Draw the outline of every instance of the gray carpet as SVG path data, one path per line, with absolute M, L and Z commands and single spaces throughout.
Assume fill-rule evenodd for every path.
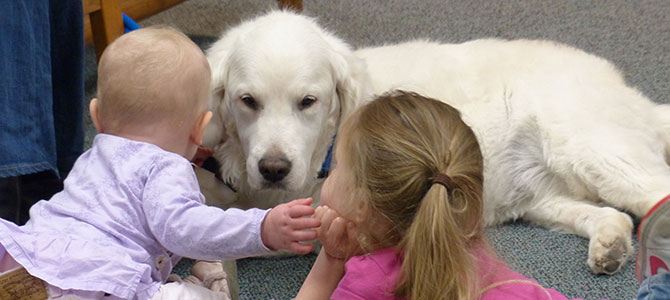
M 423 38 L 455 43 L 485 37 L 543 39 L 555 40 L 572 45 L 611 60 L 622 70 L 631 84 L 637 87 L 654 101 L 668 103 L 670 71 L 670 1 L 445 1 L 441 0 L 391 1 L 320 1 L 304 0 L 305 14 L 317 17 L 321 23 L 356 48 Z M 637 283 L 634 277 L 634 264 L 632 260 L 619 274 L 612 276 L 593 276 L 586 265 L 588 241 L 582 238 L 553 232 L 526 224 L 515 223 L 488 230 L 488 235 L 503 259 L 519 272 L 563 293 L 570 298 L 599 299 L 630 299 L 635 297 Z M 274 0 L 229 1 L 215 0 L 190 0 L 140 23 L 142 26 L 164 23 L 180 28 L 205 48 L 227 27 L 277 6 Z M 242 299 L 289 299 L 294 296 L 313 262 L 314 255 L 281 259 L 246 259 L 238 262 Z M 93 59 L 89 57 L 87 84 L 88 96 L 93 94 L 95 80 Z M 88 144 L 94 131 L 89 130 Z M 188 261 L 178 268 L 188 268 Z

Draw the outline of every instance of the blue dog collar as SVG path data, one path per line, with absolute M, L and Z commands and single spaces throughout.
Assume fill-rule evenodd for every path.
M 326 178 L 329 174 L 331 166 L 332 160 L 332 154 L 335 141 L 337 134 L 335 134 L 332 139 L 331 144 L 329 148 L 325 159 L 322 165 L 321 169 L 318 173 L 317 178 L 321 179 L 322 178 Z

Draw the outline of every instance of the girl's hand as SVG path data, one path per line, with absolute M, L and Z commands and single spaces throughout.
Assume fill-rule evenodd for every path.
M 358 242 L 356 229 L 354 224 L 340 216 L 335 210 L 325 206 L 321 206 L 316 209 L 315 218 L 321 221 L 321 225 L 318 229 L 318 233 L 317 237 L 323 246 L 323 249 L 328 256 L 338 259 L 347 259 L 353 256 L 364 253 Z

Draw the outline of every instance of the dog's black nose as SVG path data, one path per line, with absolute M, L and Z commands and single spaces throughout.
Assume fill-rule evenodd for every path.
M 263 177 L 267 180 L 271 182 L 277 182 L 281 180 L 286 177 L 289 173 L 291 169 L 291 162 L 284 158 L 265 157 L 260 160 L 258 164 L 259 171 Z

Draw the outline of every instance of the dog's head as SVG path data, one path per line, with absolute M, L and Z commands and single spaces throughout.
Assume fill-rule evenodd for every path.
M 366 73 L 364 63 L 354 55 L 346 44 L 321 28 L 310 18 L 288 12 L 276 11 L 244 23 L 227 31 L 206 53 L 212 69 L 212 100 L 211 107 L 216 114 L 204 137 L 204 142 L 208 147 L 221 143 L 231 143 L 240 145 L 224 149 L 239 149 L 238 154 L 222 153 L 216 156 L 223 160 L 244 160 L 244 164 L 239 164 L 240 170 L 225 170 L 235 163 L 222 162 L 222 174 L 246 174 L 249 187 L 253 190 L 269 189 L 300 190 L 308 178 L 316 177 L 341 119 L 353 111 L 365 93 L 361 88 L 366 85 Z

